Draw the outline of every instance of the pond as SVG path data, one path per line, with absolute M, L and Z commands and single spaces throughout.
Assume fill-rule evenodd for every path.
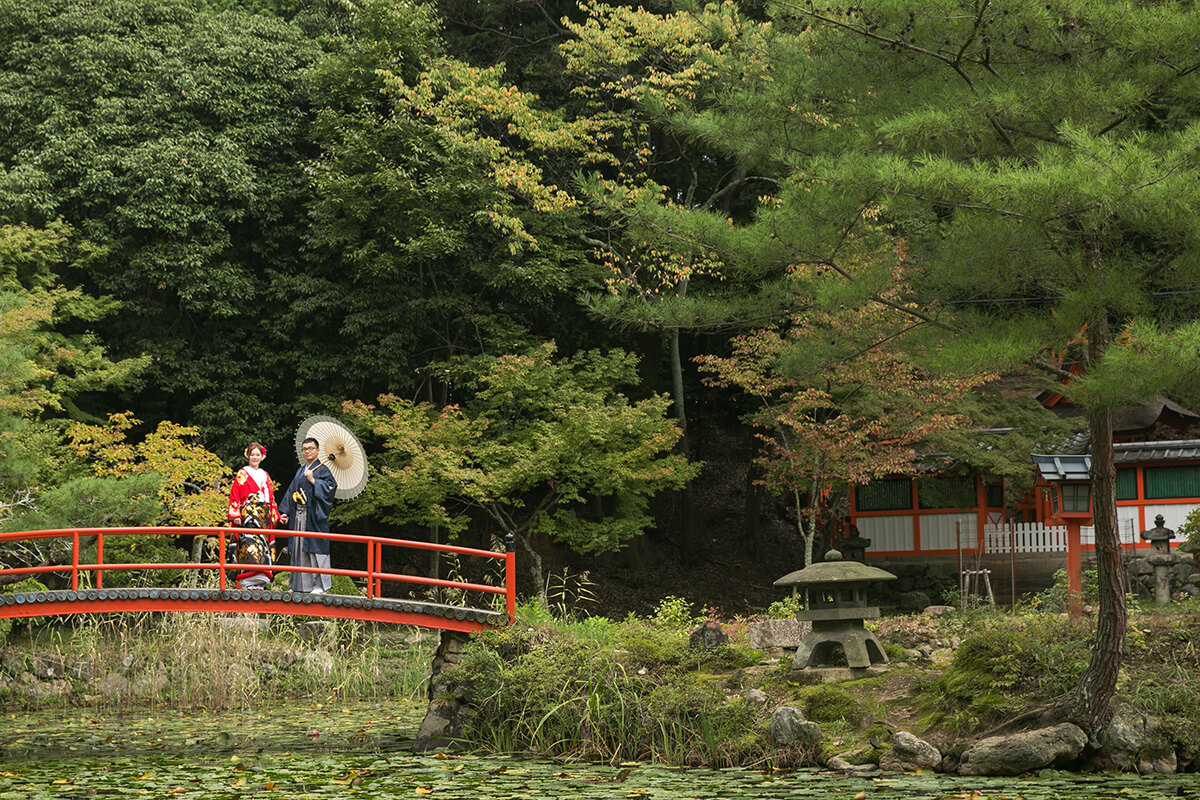
M 711 798 L 890 800 L 894 798 L 1063 800 L 1073 798 L 1120 798 L 1124 800 L 1200 797 L 1200 775 L 1146 777 L 1113 774 L 1087 775 L 1054 772 L 1020 779 L 959 778 L 930 774 L 851 777 L 814 770 L 786 772 L 686 769 L 641 763 L 606 765 L 449 754 L 415 755 L 406 748 L 424 710 L 419 704 L 388 703 L 312 704 L 242 713 L 183 712 L 155 709 L 107 713 L 85 710 L 4 713 L 0 733 L 0 800 L 129 797 L 231 799 L 250 796 L 288 798 L 389 798 L 425 796 L 455 798 L 621 798 L 628 800 L 673 800 Z

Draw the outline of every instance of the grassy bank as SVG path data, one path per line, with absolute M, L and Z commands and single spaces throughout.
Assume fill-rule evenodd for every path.
M 150 705 L 216 710 L 257 708 L 291 699 L 342 700 L 424 699 L 437 634 L 347 620 L 307 622 L 277 616 L 147 613 L 100 615 L 78 618 L 39 618 L 15 623 L 0 652 L 0 700 L 5 708 L 71 707 L 123 708 Z
M 902 729 L 928 740 L 947 753 L 957 753 L 968 738 L 1072 688 L 1086 666 L 1094 633 L 1091 624 L 1031 609 L 1019 614 L 979 609 L 936 617 L 892 617 L 878 621 L 878 634 L 893 662 L 885 675 L 833 684 L 811 685 L 790 670 L 790 657 L 770 659 L 747 644 L 745 620 L 724 623 L 733 640 L 730 646 L 701 651 L 689 650 L 687 633 L 698 620 L 680 616 L 666 604 L 652 618 L 557 620 L 533 607 L 523 607 L 517 625 L 475 637 L 457 667 L 446 675 L 446 689 L 476 711 L 467 733 L 476 747 L 495 752 L 524 752 L 588 760 L 648 760 L 715 767 L 745 765 L 784 767 L 821 762 L 832 755 L 852 753 L 857 762 L 878 761 L 893 733 Z M 1127 651 L 1119 691 L 1137 707 L 1161 720 L 1186 769 L 1200 760 L 1200 712 L 1193 700 L 1200 692 L 1200 608 L 1192 602 L 1165 608 L 1131 608 Z M 820 748 L 773 749 L 767 729 L 772 711 L 783 704 L 797 706 L 823 729 Z
M 476 711 L 467 733 L 473 743 L 491 752 L 526 752 L 552 756 L 604 761 L 653 760 L 678 764 L 755 764 L 767 759 L 767 751 L 756 731 L 763 712 L 759 705 L 730 693 L 730 687 L 745 670 L 757 670 L 761 655 L 744 642 L 698 652 L 688 649 L 689 617 L 677 618 L 669 602 L 651 619 L 632 617 L 618 623 L 598 616 L 575 622 L 556 620 L 533 604 L 521 607 L 516 625 L 475 636 L 458 666 L 444 674 L 446 689 Z

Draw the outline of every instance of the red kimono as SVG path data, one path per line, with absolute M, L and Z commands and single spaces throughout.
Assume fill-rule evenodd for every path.
M 279 514 L 274 496 L 275 486 L 265 471 L 261 471 L 265 479 L 265 486 L 259 486 L 248 467 L 244 467 L 237 472 L 230 491 L 227 513 L 227 518 L 231 526 L 239 527 L 241 522 L 241 506 L 251 497 L 257 495 L 265 501 L 268 511 L 267 529 L 273 528 L 278 524 Z M 269 581 L 273 573 L 265 570 L 254 570 L 236 575 L 239 585 L 248 578 L 260 576 Z M 264 531 L 269 545 L 274 545 L 274 535 Z

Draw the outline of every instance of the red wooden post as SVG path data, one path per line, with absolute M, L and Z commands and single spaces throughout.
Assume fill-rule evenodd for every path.
M 380 574 L 383 571 L 382 542 L 376 541 L 374 545 L 376 549 L 376 564 Z M 382 597 L 382 577 L 376 577 L 375 584 L 375 597 Z
M 1068 609 L 1069 619 L 1082 619 L 1082 580 L 1081 557 L 1081 520 L 1069 517 L 1066 521 L 1067 531 L 1067 571 Z
M 97 554 L 96 563 L 98 566 L 103 564 L 103 533 L 97 533 Z M 97 589 L 102 588 L 102 569 L 98 568 L 95 571 L 95 585 Z
M 367 560 L 366 569 L 367 573 L 366 580 L 367 597 L 370 599 L 375 599 L 376 545 L 373 541 L 367 544 Z
M 506 604 L 509 623 L 515 622 L 516 591 L 516 581 L 515 540 L 512 534 L 507 534 L 506 539 L 505 568 L 506 596 Z
M 221 528 L 218 534 L 218 578 L 219 588 L 222 592 L 227 589 L 226 561 L 226 552 L 225 529 Z
M 79 587 L 79 560 L 80 538 L 78 531 L 72 531 L 73 542 L 72 563 L 72 590 L 77 591 Z

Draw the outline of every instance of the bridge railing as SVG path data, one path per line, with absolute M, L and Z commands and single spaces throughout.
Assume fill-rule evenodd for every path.
M 170 526 L 131 528 L 89 528 L 42 530 L 0 533 L 0 545 L 6 542 L 52 539 L 71 540 L 71 562 L 50 563 L 33 566 L 0 568 L 0 578 L 69 572 L 71 590 L 80 590 L 81 579 L 93 589 L 102 589 L 105 573 L 155 570 L 216 571 L 219 590 L 227 590 L 228 570 L 269 570 L 273 572 L 301 572 L 347 576 L 362 582 L 368 600 L 384 597 L 384 583 L 393 583 L 504 595 L 508 620 L 515 616 L 515 555 L 511 539 L 503 553 L 480 549 L 367 535 L 279 530 L 266 531 L 278 537 L 318 538 L 363 546 L 365 550 L 365 569 L 333 568 L 326 569 L 278 564 L 266 565 L 241 565 L 227 559 L 227 544 L 240 529 L 221 527 Z M 499 585 L 388 572 L 383 569 L 385 548 L 445 553 L 498 561 L 503 565 L 504 583 Z M 104 561 L 105 540 L 130 535 L 195 536 L 213 537 L 216 541 L 217 560 L 212 562 L 159 562 L 119 563 Z M 83 562 L 83 552 L 95 545 L 95 561 Z

